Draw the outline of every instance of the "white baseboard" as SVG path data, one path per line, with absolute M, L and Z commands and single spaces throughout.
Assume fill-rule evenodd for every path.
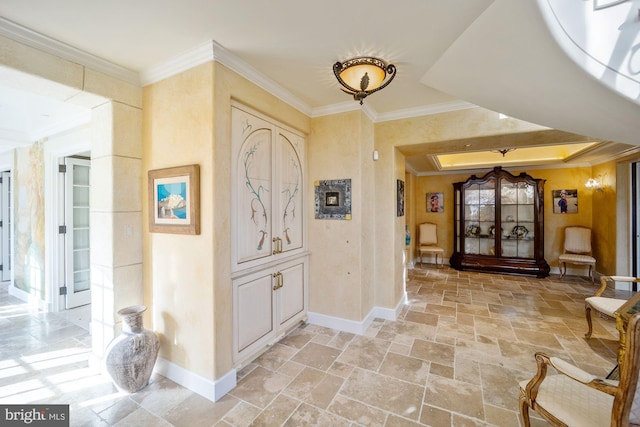
M 395 309 L 384 308 L 380 307 L 374 307 L 362 321 L 355 321 L 323 314 L 310 312 L 308 314 L 308 323 L 358 335 L 364 335 L 366 331 L 376 317 L 377 318 L 396 321 L 400 312 L 407 299 L 405 294 Z
M 235 387 L 237 383 L 236 378 L 236 370 L 232 369 L 226 374 L 220 378 L 214 381 L 205 378 L 164 359 L 159 357 L 156 362 L 154 372 L 159 374 L 204 397 L 214 402 L 218 400 Z

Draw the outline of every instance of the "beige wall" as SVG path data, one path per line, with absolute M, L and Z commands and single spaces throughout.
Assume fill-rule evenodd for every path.
M 592 169 L 592 177 L 600 177 L 603 184 L 603 191 L 592 191 L 593 209 L 593 216 L 592 225 L 595 237 L 594 256 L 598 262 L 596 268 L 598 272 L 607 275 L 623 274 L 616 271 L 616 259 L 618 239 L 624 239 L 624 236 L 618 236 L 616 232 L 617 226 L 617 205 L 616 200 L 618 196 L 617 189 L 617 183 L 616 162 L 612 161 L 596 165 Z
M 214 347 L 213 342 L 213 270 L 211 253 L 213 246 L 213 231 L 211 221 L 214 202 L 212 198 L 213 146 L 213 67 L 211 62 L 143 88 L 143 186 L 145 197 L 149 190 L 146 177 L 149 170 L 196 164 L 200 164 L 200 207 L 201 235 L 189 235 L 150 233 L 148 220 L 144 220 L 143 237 L 144 269 L 143 278 L 145 304 L 152 309 L 153 327 L 160 339 L 160 356 L 191 371 L 208 378 L 213 378 Z M 143 218 L 149 218 L 148 198 L 143 197 Z
M 373 285 L 373 260 L 375 237 L 371 232 L 376 215 L 373 176 L 373 126 L 370 120 L 360 111 L 320 117 L 312 120 L 312 129 L 308 143 L 308 195 L 306 204 L 309 214 L 310 283 L 309 294 L 309 311 L 360 322 L 373 307 L 374 290 Z M 314 203 L 315 180 L 351 179 L 352 193 L 352 216 L 350 220 L 316 219 Z

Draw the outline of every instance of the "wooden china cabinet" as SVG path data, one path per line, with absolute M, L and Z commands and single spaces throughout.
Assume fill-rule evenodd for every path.
M 537 277 L 549 276 L 550 268 L 544 257 L 544 179 L 536 179 L 525 173 L 515 176 L 499 167 L 495 168 L 480 178 L 473 174 L 467 181 L 454 184 L 454 252 L 450 259 L 451 267 L 460 270 L 472 270 L 510 274 L 533 275 Z

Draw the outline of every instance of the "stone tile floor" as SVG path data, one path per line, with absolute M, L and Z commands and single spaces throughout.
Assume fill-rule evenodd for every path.
M 561 357 L 594 374 L 605 376 L 614 367 L 618 336 L 613 323 L 595 317 L 593 339 L 585 340 L 584 299 L 598 288 L 583 278 L 571 277 L 560 280 L 557 276 L 541 279 L 455 271 L 448 268 L 425 267 L 409 270 L 407 284 L 408 301 L 397 321 L 375 320 L 363 337 L 310 324 L 298 328 L 238 374 L 238 386 L 215 404 L 157 374 L 143 391 L 130 395 L 119 393 L 106 377 L 91 371 L 88 366 L 90 338 L 85 321 L 87 308 L 60 313 L 40 313 L 7 294 L 6 285 L 0 288 L 0 403 L 70 403 L 72 426 L 362 426 L 520 426 L 517 413 L 518 381 L 531 378 L 535 370 L 534 352 L 542 351 Z M 547 425 L 543 421 L 533 419 L 533 426 Z

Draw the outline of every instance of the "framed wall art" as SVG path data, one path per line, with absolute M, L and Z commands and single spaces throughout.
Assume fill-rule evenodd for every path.
M 577 189 L 564 189 L 562 190 L 552 190 L 553 208 L 553 212 L 562 214 L 571 213 L 578 213 L 578 193 Z
M 338 180 L 323 180 L 315 182 L 315 219 L 336 219 L 351 220 L 351 179 L 340 179 Z
M 398 179 L 397 182 L 397 217 L 404 216 L 405 207 L 404 192 L 404 181 Z
M 439 213 L 444 212 L 444 196 L 443 192 L 433 192 L 429 193 L 426 193 L 426 211 L 433 213 Z
M 149 223 L 149 231 L 154 232 L 184 234 L 200 234 L 200 210 L 199 165 L 190 165 L 186 166 L 154 170 L 148 171 Z

